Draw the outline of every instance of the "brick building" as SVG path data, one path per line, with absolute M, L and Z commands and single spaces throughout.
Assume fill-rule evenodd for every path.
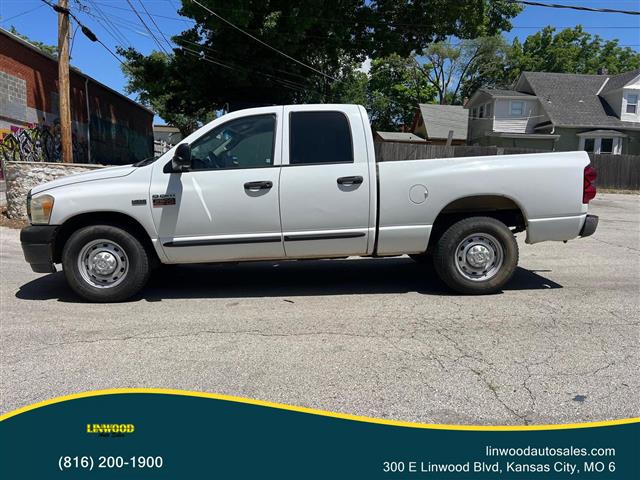
M 9 160 L 60 161 L 58 90 L 58 61 L 36 47 L 7 31 L 0 28 L 0 157 Z M 153 112 L 72 67 L 70 73 L 73 147 L 75 163 L 121 164 L 134 162 L 153 155 Z

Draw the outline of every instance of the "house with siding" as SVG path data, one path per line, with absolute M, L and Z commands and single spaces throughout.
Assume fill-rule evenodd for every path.
M 469 143 L 473 145 L 489 145 L 538 149 L 552 151 L 584 150 L 589 152 L 605 154 L 640 154 L 640 69 L 616 75 L 587 75 L 533 72 L 523 72 L 511 90 L 482 88 L 475 92 L 465 106 L 469 113 Z

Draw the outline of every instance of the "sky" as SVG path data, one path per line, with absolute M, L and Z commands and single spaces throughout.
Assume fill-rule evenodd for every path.
M 611 13 L 599 13 L 528 6 L 512 21 L 514 29 L 503 34 L 510 41 L 516 36 L 522 40 L 549 24 L 559 29 L 582 24 L 589 33 L 597 34 L 606 39 L 618 39 L 620 44 L 640 52 L 640 16 Z M 146 54 L 158 47 L 129 5 L 128 0 L 68 0 L 73 12 L 114 52 L 117 45 L 132 46 Z M 21 33 L 34 40 L 53 45 L 57 45 L 57 14 L 40 0 L 0 0 L 0 27 L 7 29 L 13 26 Z M 71 63 L 88 75 L 118 91 L 124 92 L 126 80 L 119 63 L 104 47 L 89 41 L 79 30 L 72 44 Z M 181 0 L 142 0 L 146 9 L 167 39 L 190 27 L 192 21 L 177 14 Z M 640 10 L 640 0 L 540 0 L 550 3 L 612 8 L 626 10 Z M 140 0 L 129 0 L 151 29 L 155 28 L 144 10 Z M 154 30 L 157 39 L 168 49 L 162 37 Z

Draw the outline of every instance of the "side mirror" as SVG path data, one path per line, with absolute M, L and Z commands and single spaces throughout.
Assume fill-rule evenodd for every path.
M 183 143 L 178 145 L 175 151 L 172 161 L 171 162 L 173 172 L 180 172 L 189 171 L 191 167 L 191 152 L 190 145 L 186 143 Z

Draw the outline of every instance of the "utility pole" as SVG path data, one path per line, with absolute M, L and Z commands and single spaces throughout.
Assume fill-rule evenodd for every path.
M 58 5 L 58 72 L 59 106 L 60 134 L 62 161 L 66 163 L 73 163 L 70 99 L 69 60 L 69 36 L 70 38 L 68 0 L 59 0 Z

